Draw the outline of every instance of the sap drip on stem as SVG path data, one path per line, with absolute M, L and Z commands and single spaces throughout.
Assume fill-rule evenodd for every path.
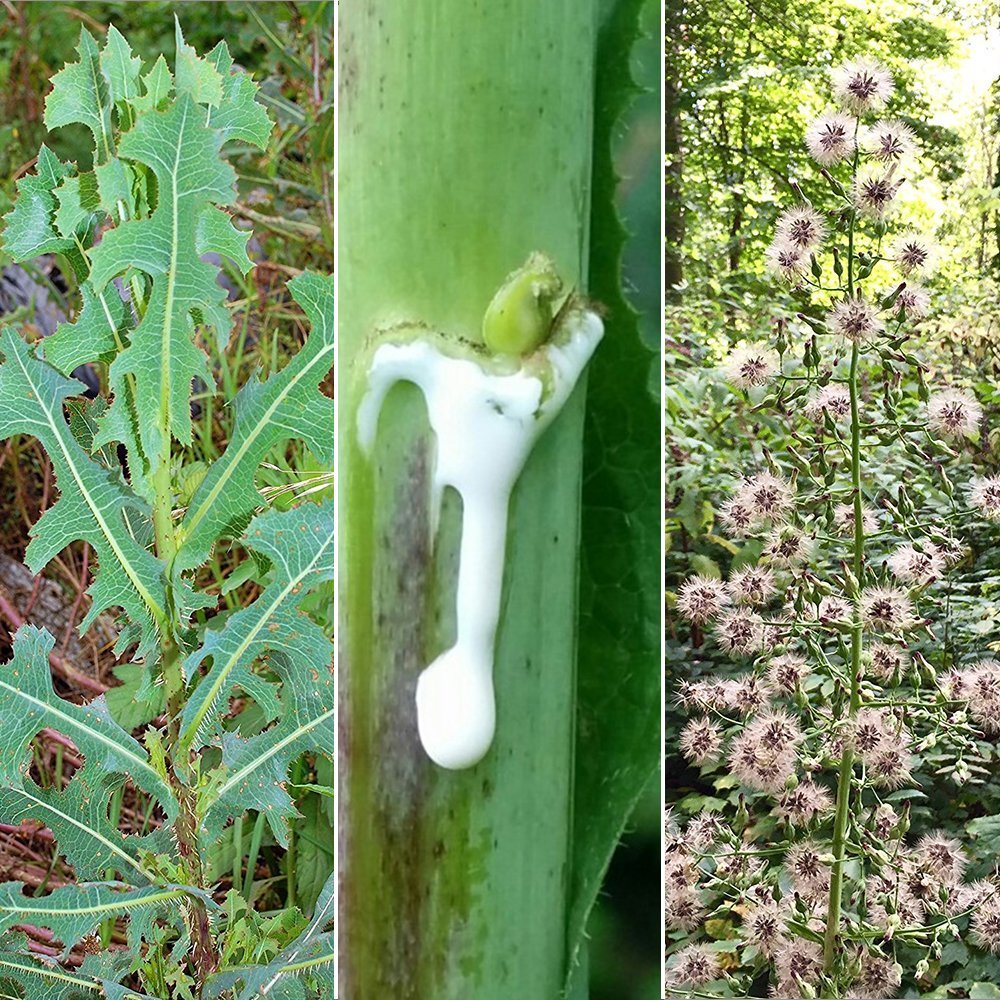
M 424 395 L 430 426 L 436 437 L 431 510 L 436 521 L 444 487 L 453 487 L 462 499 L 462 520 L 456 604 L 456 641 L 419 674 L 416 692 L 418 732 L 425 751 L 435 763 L 450 770 L 471 767 L 483 757 L 492 743 L 496 721 L 493 675 L 494 648 L 500 610 L 510 494 L 537 439 L 560 412 L 602 336 L 604 327 L 595 312 L 574 305 L 561 317 L 555 336 L 511 373 L 490 372 L 480 361 L 443 354 L 425 331 L 411 342 L 382 344 L 375 350 L 367 373 L 368 387 L 357 412 L 359 445 L 370 455 L 383 400 L 394 383 L 405 381 L 415 384 Z

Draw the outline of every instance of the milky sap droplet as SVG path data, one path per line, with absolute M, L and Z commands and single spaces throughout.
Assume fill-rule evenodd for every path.
M 416 691 L 418 731 L 422 745 L 430 758 L 441 767 L 454 770 L 468 768 L 479 762 L 489 749 L 495 732 L 495 708 L 491 656 L 472 663 L 462 648 L 453 647 L 442 654 L 419 675 Z
M 499 373 L 485 369 L 476 359 L 448 356 L 426 339 L 384 344 L 376 349 L 368 373 L 368 389 L 358 409 L 357 434 L 362 450 L 372 451 L 380 408 L 392 385 L 402 380 L 414 383 L 424 394 L 430 426 L 436 437 L 432 511 L 435 521 L 444 487 L 453 487 L 463 500 L 456 603 L 456 642 L 422 671 L 417 681 L 416 702 L 419 738 L 427 754 L 437 765 L 451 769 L 470 768 L 486 754 L 493 740 L 496 719 L 492 676 L 495 638 L 500 614 L 509 497 L 536 440 L 561 410 L 604 332 L 598 315 L 582 309 L 562 323 L 558 335 L 538 349 L 533 369 Z M 538 374 L 544 365 L 548 386 Z

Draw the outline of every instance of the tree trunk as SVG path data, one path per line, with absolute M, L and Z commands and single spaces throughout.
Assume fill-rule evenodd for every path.
M 679 298 L 679 293 L 673 290 L 683 282 L 683 250 L 685 231 L 685 221 L 683 205 L 683 136 L 680 98 L 683 76 L 680 54 L 684 27 L 684 0 L 668 0 L 665 7 L 664 143 L 665 165 L 664 204 L 664 286 L 669 300 Z

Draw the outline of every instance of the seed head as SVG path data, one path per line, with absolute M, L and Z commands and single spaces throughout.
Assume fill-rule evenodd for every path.
M 705 918 L 706 911 L 699 891 L 692 886 L 679 886 L 666 892 L 665 907 L 665 919 L 667 927 L 672 930 L 691 931 L 698 927 Z
M 984 899 L 974 910 L 971 923 L 972 939 L 975 944 L 994 953 L 1000 953 L 1000 895 L 995 893 L 992 897 Z
M 875 952 L 865 952 L 860 957 L 860 973 L 850 989 L 846 994 L 846 1000 L 885 1000 L 895 996 L 901 983 L 902 969 L 892 958 Z
M 989 899 L 997 893 L 997 888 L 990 880 L 983 879 L 970 883 L 961 883 L 951 888 L 945 912 L 952 916 L 973 910 L 982 902 Z
M 873 754 L 868 763 L 869 775 L 875 785 L 882 788 L 893 789 L 900 787 L 911 780 L 910 766 L 911 758 L 906 751 L 897 747 L 883 747 Z
M 749 533 L 755 526 L 754 513 L 746 503 L 737 496 L 723 502 L 719 509 L 719 516 L 728 533 L 736 537 L 742 537 Z
M 933 546 L 940 555 L 946 568 L 950 568 L 961 562 L 966 554 L 966 547 L 962 541 L 953 535 L 949 534 L 943 534 L 936 538 Z
M 894 168 L 869 167 L 860 171 L 855 180 L 853 192 L 853 203 L 860 213 L 878 219 L 883 219 L 891 207 L 897 193 L 903 182 L 894 178 Z
M 931 268 L 935 254 L 933 244 L 918 232 L 906 232 L 895 239 L 889 249 L 888 256 L 895 261 L 897 266 L 902 273 L 907 276 L 915 272 L 926 272 Z
M 834 508 L 833 517 L 834 526 L 842 533 L 846 535 L 854 535 L 855 509 L 853 502 L 838 505 Z M 875 533 L 878 529 L 878 523 L 876 517 L 866 505 L 862 504 L 862 526 L 866 536 Z
M 728 706 L 726 682 L 722 680 L 683 681 L 678 685 L 677 702 L 686 709 L 697 708 L 704 710 L 711 709 L 720 710 Z
M 855 752 L 863 760 L 869 760 L 884 749 L 900 745 L 891 721 L 884 710 L 866 708 L 860 710 L 852 721 L 849 730 L 849 738 Z
M 766 744 L 758 731 L 749 728 L 733 740 L 730 750 L 729 763 L 732 774 L 746 787 L 775 794 L 783 791 L 788 779 L 795 774 L 796 754 L 794 746 Z
M 774 996 L 783 998 L 803 995 L 803 986 L 815 988 L 822 972 L 823 962 L 822 946 L 812 941 L 797 938 L 785 941 L 775 955 L 775 966 L 777 975 Z
M 842 336 L 855 343 L 866 343 L 883 331 L 884 326 L 875 307 L 858 295 L 852 298 L 846 298 L 836 303 L 826 316 L 827 327 L 832 334 Z
M 748 673 L 735 678 L 731 678 L 723 682 L 724 698 L 724 708 L 742 716 L 753 714 L 769 703 L 769 693 L 756 675 Z
M 833 800 L 828 790 L 810 779 L 801 781 L 794 789 L 783 791 L 778 797 L 773 814 L 793 826 L 806 826 L 815 818 L 830 811 L 833 807 Z
M 829 415 L 832 420 L 838 422 L 848 419 L 851 413 L 850 394 L 848 388 L 839 383 L 830 383 L 823 387 L 805 404 L 804 411 L 806 416 L 815 421 L 822 420 L 824 412 Z
M 826 224 L 821 213 L 810 206 L 802 205 L 787 210 L 779 217 L 776 227 L 776 236 L 790 245 L 806 253 L 822 244 L 827 234 Z
M 792 567 L 800 565 L 808 560 L 812 547 L 810 538 L 806 536 L 802 530 L 792 525 L 781 525 L 772 530 L 767 536 L 762 551 L 762 558 L 778 565 Z
M 807 251 L 789 241 L 786 237 L 779 236 L 765 249 L 765 265 L 771 274 L 793 285 L 799 284 L 810 265 L 810 259 Z
M 973 478 L 970 491 L 970 504 L 981 512 L 984 517 L 993 520 L 1000 519 L 1000 475 L 995 476 Z
M 716 628 L 716 637 L 720 647 L 729 653 L 740 656 L 758 652 L 763 648 L 763 619 L 757 614 L 744 608 L 737 608 L 724 614 L 719 618 Z
M 831 80 L 835 98 L 844 109 L 854 115 L 881 110 L 892 95 L 895 88 L 892 75 L 882 63 L 870 58 L 861 58 L 843 64 L 832 71 Z
M 736 499 L 750 510 L 755 522 L 764 522 L 779 523 L 785 521 L 794 506 L 794 490 L 790 482 L 782 476 L 763 471 L 743 480 L 737 488 Z
M 912 127 L 897 119 L 882 119 L 862 132 L 862 146 L 870 156 L 886 163 L 895 163 L 912 153 L 916 145 L 916 137 Z
M 853 618 L 853 605 L 843 598 L 835 595 L 828 595 L 821 600 L 818 610 L 818 619 L 822 622 L 850 622 Z
M 798 689 L 802 679 L 808 674 L 809 670 L 806 659 L 794 653 L 788 653 L 772 658 L 768 667 L 767 680 L 769 686 L 776 694 L 790 695 L 795 693 Z
M 947 884 L 954 884 L 960 881 L 968 861 L 958 840 L 948 837 L 943 831 L 936 831 L 923 836 L 917 844 L 915 855 L 918 862 L 929 869 Z
M 870 631 L 892 632 L 903 631 L 916 625 L 916 618 L 912 602 L 907 594 L 901 589 L 888 586 L 875 586 L 865 590 L 861 597 L 861 615 L 864 626 Z
M 781 374 L 780 360 L 776 351 L 763 345 L 741 345 L 731 352 L 723 364 L 723 371 L 728 382 L 738 388 L 747 389 L 763 386 Z
M 968 670 L 953 669 L 938 678 L 938 686 L 949 700 L 958 701 L 967 701 L 970 695 L 971 687 L 972 671 Z
M 786 854 L 785 867 L 797 892 L 808 898 L 818 891 L 823 892 L 829 884 L 830 868 L 821 860 L 824 852 L 816 841 L 806 840 L 793 845 Z
M 743 937 L 746 942 L 757 946 L 760 952 L 768 956 L 773 956 L 785 939 L 785 921 L 782 912 L 775 903 L 766 903 L 751 909 L 744 918 L 742 930 Z
M 967 700 L 970 715 L 987 733 L 994 734 L 1000 732 L 1000 662 L 990 658 L 984 658 L 974 662 L 968 667 L 945 678 L 942 685 L 953 700 Z
M 881 803 L 872 812 L 872 828 L 875 835 L 882 840 L 888 840 L 892 832 L 898 825 L 900 817 L 889 803 Z
M 668 845 L 665 853 L 664 866 L 664 885 L 667 892 L 675 892 L 697 884 L 698 876 L 694 858 L 688 852 L 682 841 L 678 841 L 676 832 L 665 831 L 668 838 Z
M 681 751 L 686 758 L 693 763 L 703 765 L 718 760 L 722 745 L 722 732 L 718 725 L 706 718 L 700 717 L 688 721 L 681 733 L 678 742 Z
M 722 819 L 717 815 L 707 811 L 703 811 L 691 819 L 687 826 L 685 833 L 686 844 L 693 850 L 703 852 L 709 849 L 722 837 L 726 827 Z
M 783 709 L 769 709 L 755 717 L 750 723 L 745 731 L 767 744 L 772 742 L 784 748 L 794 746 L 800 743 L 803 737 L 799 722 Z
M 711 950 L 708 946 L 700 944 L 689 945 L 677 952 L 668 971 L 668 979 L 675 986 L 698 986 L 718 978 L 722 971 L 719 959 L 719 953 Z
M 925 541 L 918 548 L 911 543 L 906 543 L 897 547 L 887 560 L 890 570 L 901 583 L 913 585 L 926 585 L 941 577 L 945 569 L 945 560 L 943 554 L 932 544 Z
M 972 434 L 977 431 L 982 417 L 982 408 L 972 392 L 950 387 L 932 392 L 927 405 L 928 426 L 931 430 L 948 437 L 956 437 Z
M 855 134 L 857 123 L 855 119 L 838 111 L 832 110 L 823 114 L 808 126 L 805 135 L 806 146 L 811 156 L 822 166 L 831 166 L 845 159 L 853 154 L 856 145 Z
M 871 645 L 869 652 L 871 661 L 868 673 L 881 680 L 887 681 L 903 672 L 909 663 L 909 655 L 903 648 L 885 643 L 877 642 Z
M 677 599 L 677 608 L 680 614 L 690 621 L 696 623 L 702 623 L 714 617 L 731 602 L 725 583 L 718 579 L 702 575 L 698 575 L 685 581 L 679 588 Z
M 911 320 L 917 320 L 926 316 L 930 305 L 930 293 L 923 287 L 917 284 L 908 284 L 896 297 L 894 305 L 896 312 Z
M 762 566 L 749 566 L 733 573 L 730 578 L 728 586 L 729 593 L 735 603 L 753 606 L 760 606 L 766 604 L 775 593 L 776 589 L 774 574 L 770 569 Z

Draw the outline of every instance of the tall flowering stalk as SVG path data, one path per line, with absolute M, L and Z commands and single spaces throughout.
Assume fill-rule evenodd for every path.
M 762 466 L 741 476 L 719 516 L 733 538 L 754 539 L 761 555 L 721 580 L 703 574 L 683 583 L 676 608 L 695 625 L 710 625 L 716 644 L 734 659 L 753 659 L 750 669 L 733 677 L 684 681 L 678 700 L 694 714 L 678 741 L 683 754 L 707 773 L 725 763 L 741 791 L 736 815 L 728 822 L 709 812 L 667 829 L 666 892 L 668 927 L 689 939 L 668 961 L 668 982 L 682 994 L 721 979 L 744 989 L 766 971 L 776 997 L 894 997 L 905 973 L 897 950 L 902 943 L 923 953 L 909 975 L 925 977 L 945 942 L 971 926 L 973 943 L 1000 951 L 1000 892 L 994 882 L 962 882 L 967 859 L 960 842 L 934 831 L 911 843 L 907 803 L 891 793 L 911 784 L 923 753 L 949 754 L 946 770 L 958 784 L 972 777 L 981 739 L 997 731 L 999 664 L 984 659 L 939 674 L 917 647 L 934 633 L 917 604 L 934 598 L 939 580 L 964 554 L 953 528 L 962 503 L 942 466 L 939 491 L 947 507 L 901 483 L 893 490 L 879 486 L 868 450 L 880 441 L 927 461 L 978 432 L 983 413 L 973 394 L 955 385 L 926 386 L 927 368 L 908 350 L 908 328 L 926 313 L 930 296 L 918 281 L 933 263 L 933 245 L 918 233 L 892 231 L 891 214 L 916 142 L 913 131 L 899 119 L 878 117 L 895 92 L 891 74 L 873 60 L 858 60 L 832 72 L 835 106 L 807 127 L 805 143 L 836 199 L 828 212 L 802 201 L 782 214 L 766 256 L 769 269 L 826 308 L 823 320 L 802 312 L 803 342 L 793 356 L 792 330 L 780 326 L 774 343 L 738 345 L 722 367 L 727 380 L 759 408 L 772 407 L 790 418 L 787 456 L 763 455 Z M 968 500 L 988 517 L 1000 517 L 1000 477 L 973 481 Z M 919 400 L 907 398 L 903 380 L 915 373 Z M 799 410 L 810 427 L 806 434 L 791 419 Z M 690 941 L 700 930 L 716 942 Z

